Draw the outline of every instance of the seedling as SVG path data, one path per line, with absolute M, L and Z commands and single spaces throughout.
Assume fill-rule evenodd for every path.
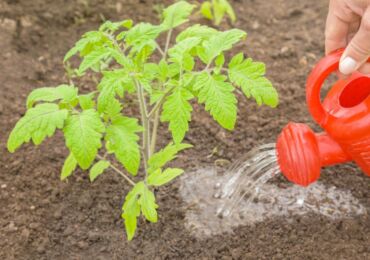
M 206 1 L 201 4 L 200 13 L 206 18 L 213 21 L 215 25 L 219 25 L 222 21 L 225 16 L 227 15 L 233 24 L 236 20 L 236 16 L 233 8 L 229 2 L 228 0 L 209 0 L 211 1 Z
M 8 138 L 8 151 L 13 152 L 24 143 L 32 141 L 36 146 L 59 130 L 63 132 L 66 145 L 70 152 L 64 163 L 61 173 L 61 179 L 65 180 L 79 167 L 84 170 L 89 170 L 89 179 L 94 181 L 109 168 L 121 175 L 133 187 L 126 197 L 122 208 L 122 212 L 128 239 L 133 239 L 137 225 L 137 218 L 142 214 L 150 223 L 158 220 L 156 199 L 152 189 L 166 184 L 183 173 L 183 169 L 167 167 L 168 163 L 176 158 L 179 152 L 192 146 L 182 142 L 191 122 L 192 106 L 196 101 L 205 106 L 205 110 L 225 129 L 233 130 L 237 116 L 237 100 L 235 94 L 236 88 L 240 88 L 247 97 L 253 97 L 258 103 L 275 107 L 278 102 L 277 92 L 265 75 L 265 67 L 263 63 L 255 62 L 239 53 L 226 65 L 224 53 L 246 37 L 246 32 L 236 29 L 221 32 L 207 26 L 195 25 L 188 27 L 176 36 L 176 40 L 171 44 L 175 28 L 187 22 L 195 6 L 182 0 L 164 9 L 162 21 L 159 25 L 144 23 L 133 24 L 131 20 L 116 22 L 106 21 L 98 30 L 85 33 L 64 58 L 65 63 L 73 56 L 78 54 L 82 60 L 75 72 L 68 66 L 68 75 L 81 76 L 95 74 L 99 78 L 96 91 L 86 94 L 81 94 L 70 76 L 70 84 L 36 89 L 29 94 L 27 101 L 27 112 L 18 122 Z M 158 151 L 156 144 L 158 127 L 161 122 L 167 124 L 173 140 L 166 146 Z M 140 121 L 134 117 L 128 116 L 123 109 L 128 99 L 135 100 L 140 112 Z M 167 34 L 165 44 L 161 48 L 157 38 L 163 33 Z M 115 165 L 114 161 L 119 161 L 119 166 Z

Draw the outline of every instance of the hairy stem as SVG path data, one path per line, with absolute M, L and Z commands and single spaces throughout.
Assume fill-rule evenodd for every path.
M 143 150 L 144 164 L 145 168 L 145 172 L 147 172 L 147 162 L 149 159 L 151 155 L 150 146 L 150 122 L 148 116 L 145 97 L 143 88 L 140 83 L 135 80 L 135 82 L 137 89 L 137 94 L 140 108 L 141 118 L 142 124 L 144 129 L 143 132 L 143 139 L 142 137 L 143 142 L 142 146 Z
M 168 52 L 169 47 L 172 34 L 172 30 L 173 31 L 171 28 L 168 32 L 166 41 L 165 48 L 163 55 L 163 57 L 165 60 Z
M 152 155 L 154 153 L 156 148 L 157 132 L 159 124 L 160 108 L 160 106 L 155 112 L 154 120 L 153 124 L 153 128 L 151 140 L 151 144 L 150 149 Z
M 133 186 L 137 185 L 132 181 L 129 177 L 116 167 L 110 162 L 110 168 L 111 168 L 120 175 L 129 183 Z M 106 160 L 105 157 L 98 155 L 97 154 L 97 158 L 101 159 L 102 160 Z

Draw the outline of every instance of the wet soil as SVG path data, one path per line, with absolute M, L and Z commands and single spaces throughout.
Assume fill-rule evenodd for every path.
M 59 181 L 59 172 L 67 153 L 60 135 L 48 140 L 38 147 L 26 145 L 15 154 L 9 154 L 5 147 L 7 136 L 14 124 L 25 111 L 25 100 L 28 93 L 36 87 L 52 86 L 65 81 L 62 57 L 83 32 L 97 27 L 103 18 L 115 20 L 131 17 L 136 21 L 157 21 L 157 15 L 152 8 L 172 1 L 126 0 L 0 0 L 0 222 L 0 259 L 246 259 L 370 259 L 370 219 L 367 215 L 345 220 L 333 220 L 314 214 L 295 217 L 289 222 L 282 218 L 276 218 L 251 226 L 242 226 L 235 229 L 233 234 L 225 234 L 201 239 L 193 236 L 183 225 L 187 205 L 181 200 L 178 191 L 179 183 L 175 182 L 158 191 L 158 198 L 160 221 L 156 224 L 150 224 L 140 220 L 138 233 L 134 241 L 127 243 L 119 210 L 124 196 L 128 190 L 127 184 L 112 172 L 104 175 L 91 185 L 86 174 L 79 171 L 66 182 Z M 196 108 L 187 141 L 195 145 L 193 149 L 185 152 L 178 158 L 177 165 L 188 170 L 213 164 L 220 159 L 232 161 L 258 144 L 273 142 L 281 129 L 289 120 L 307 123 L 316 129 L 306 109 L 304 87 L 306 77 L 314 63 L 323 55 L 324 26 L 327 9 L 327 1 L 283 0 L 270 1 L 254 0 L 234 0 L 233 4 L 239 17 L 236 27 L 246 30 L 249 34 L 247 42 L 236 49 L 266 63 L 269 76 L 280 93 L 281 101 L 279 109 L 259 108 L 251 101 L 239 98 L 239 122 L 233 134 L 220 129 L 200 107 Z M 353 164 L 326 169 L 323 173 L 323 182 L 351 192 L 370 211 L 370 181 Z M 87 81 L 81 88 L 84 92 L 94 86 Z M 169 136 L 163 135 L 160 139 L 160 144 L 166 144 Z M 278 185 L 286 185 L 282 177 Z M 231 27 L 227 22 L 222 27 Z

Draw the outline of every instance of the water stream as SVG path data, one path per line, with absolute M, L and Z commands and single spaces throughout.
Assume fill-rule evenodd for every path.
M 231 165 L 226 171 L 220 172 L 211 167 L 197 170 L 186 174 L 181 178 L 180 193 L 188 206 L 186 217 L 186 226 L 196 235 L 202 237 L 232 231 L 232 228 L 242 225 L 252 225 L 270 218 L 283 217 L 288 220 L 297 215 L 312 213 L 323 215 L 331 219 L 346 218 L 362 214 L 366 214 L 366 210 L 357 199 L 352 196 L 350 192 L 338 189 L 334 187 L 328 187 L 318 182 L 306 188 L 291 184 L 284 185 L 284 188 L 268 182 L 280 173 L 274 144 L 267 144 L 253 150 Z

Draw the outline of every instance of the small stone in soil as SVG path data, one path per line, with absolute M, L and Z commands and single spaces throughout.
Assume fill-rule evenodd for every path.
M 1 187 L 3 189 L 7 188 L 7 184 L 2 184 Z
M 30 210 L 35 210 L 36 207 L 33 205 L 30 207 Z

